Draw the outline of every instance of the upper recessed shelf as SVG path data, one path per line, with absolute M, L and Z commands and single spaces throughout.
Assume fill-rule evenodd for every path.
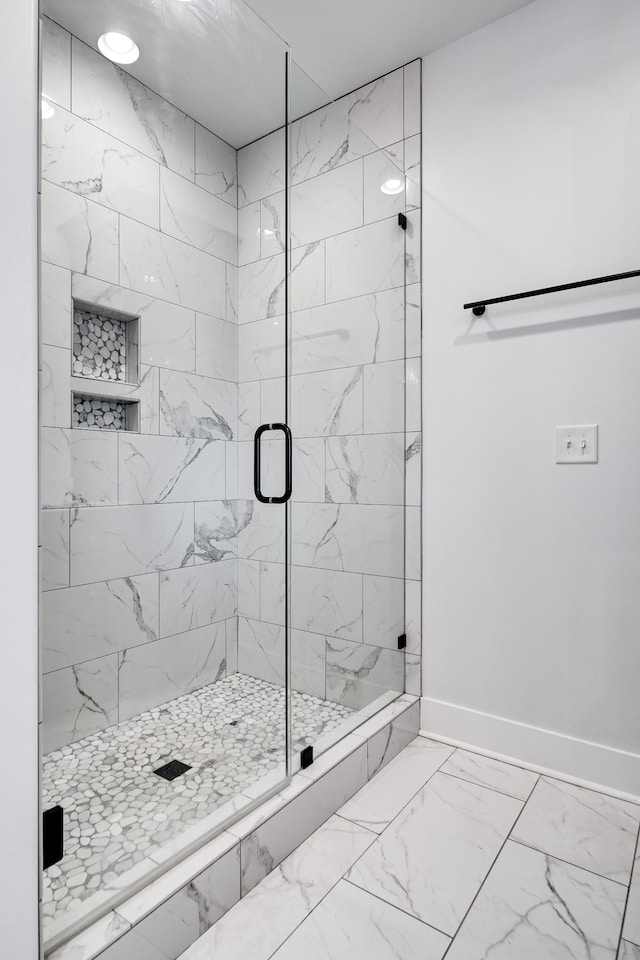
M 72 373 L 75 377 L 97 380 L 103 383 L 139 383 L 139 317 L 80 301 L 74 301 L 73 324 Z

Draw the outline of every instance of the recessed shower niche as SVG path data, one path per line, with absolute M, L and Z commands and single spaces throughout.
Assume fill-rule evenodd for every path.
M 72 376 L 97 380 L 107 383 L 139 384 L 139 317 L 80 301 L 74 301 L 73 324 Z

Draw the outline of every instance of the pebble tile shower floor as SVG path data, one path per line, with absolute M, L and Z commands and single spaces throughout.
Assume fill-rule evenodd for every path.
M 104 882 L 116 882 L 157 849 L 272 772 L 284 766 L 284 689 L 240 673 L 47 754 L 43 763 L 43 807 L 61 804 L 65 812 L 65 858 L 44 873 L 43 921 L 46 938 L 47 927 L 65 911 L 77 912 L 85 900 L 94 896 Z M 352 711 L 342 705 L 292 692 L 292 721 L 294 750 L 298 750 L 339 725 Z M 152 772 L 174 758 L 191 765 L 191 769 L 171 782 L 163 779 Z

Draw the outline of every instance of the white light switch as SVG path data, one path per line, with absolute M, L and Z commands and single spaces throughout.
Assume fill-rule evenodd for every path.
M 556 426 L 556 464 L 598 463 L 598 424 L 562 426 Z

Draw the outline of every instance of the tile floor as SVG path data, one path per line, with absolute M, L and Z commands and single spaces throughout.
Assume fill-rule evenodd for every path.
M 162 852 L 175 836 L 181 838 L 186 827 L 197 824 L 233 799 L 240 807 L 259 795 L 261 780 L 281 769 L 284 778 L 284 690 L 280 687 L 239 673 L 48 754 L 43 763 L 43 809 L 59 803 L 65 808 L 65 859 L 44 872 L 43 923 L 45 939 L 61 926 L 96 906 L 101 894 L 106 899 L 162 862 Z M 292 694 L 292 726 L 295 751 L 337 727 L 352 711 L 344 706 L 296 692 Z M 192 768 L 174 781 L 163 780 L 152 771 L 175 757 Z
M 527 960 L 640 960 L 640 857 L 638 850 L 640 806 L 420 737 L 393 759 L 354 797 L 182 955 L 183 960 L 353 960 Z

